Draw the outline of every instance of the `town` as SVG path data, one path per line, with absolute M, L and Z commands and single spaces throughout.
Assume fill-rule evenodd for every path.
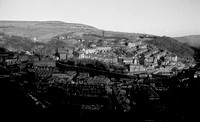
M 10 95 L 14 95 L 18 100 L 20 105 L 26 101 L 26 106 L 23 111 L 29 111 L 37 113 L 58 113 L 63 114 L 63 111 L 69 113 L 69 116 L 75 114 L 80 117 L 96 116 L 101 115 L 113 117 L 117 115 L 124 116 L 137 120 L 146 121 L 160 121 L 181 120 L 185 113 L 178 112 L 173 109 L 177 102 L 177 98 L 173 97 L 178 94 L 175 91 L 188 89 L 198 83 L 200 72 L 196 61 L 192 58 L 185 58 L 179 57 L 175 54 L 167 50 L 148 43 L 148 41 L 158 37 L 149 35 L 142 35 L 135 39 L 122 38 L 118 37 L 104 37 L 104 31 L 102 36 L 85 34 L 82 38 L 72 34 L 61 35 L 54 38 L 61 40 L 69 39 L 77 41 L 74 45 L 70 45 L 56 48 L 54 55 L 44 55 L 26 51 L 14 52 L 8 50 L 4 48 L 0 48 L 0 66 L 2 89 L 6 91 L 12 91 Z M 19 106 L 9 105 L 11 110 L 18 109 Z M 190 82 L 192 79 L 193 83 Z

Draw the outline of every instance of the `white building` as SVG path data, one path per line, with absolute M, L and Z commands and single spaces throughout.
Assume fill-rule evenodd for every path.
M 136 58 L 133 59 L 133 64 L 136 65 L 138 64 L 138 59 Z
M 141 41 L 138 41 L 134 42 L 130 42 L 128 43 L 128 47 L 131 48 L 142 44 L 142 42 Z
M 166 50 L 161 52 L 160 52 L 154 55 L 155 58 L 160 59 L 161 57 L 166 55 L 167 51 Z
M 85 54 L 95 53 L 96 51 L 96 49 L 94 48 L 90 49 L 86 49 L 84 50 L 85 52 Z
M 7 65 L 13 65 L 17 63 L 17 59 L 15 58 L 11 59 L 6 59 L 5 61 Z
M 126 64 L 133 64 L 133 58 L 131 57 L 123 57 L 123 62 Z
M 96 51 L 109 51 L 113 48 L 110 47 L 96 47 Z
M 176 54 L 170 54 L 166 56 L 165 55 L 165 59 L 173 62 L 177 62 L 178 60 L 178 58 Z
M 154 57 L 147 57 L 146 59 L 145 57 L 145 62 L 146 64 L 151 63 L 155 62 L 154 61 Z
M 138 48 L 145 49 L 147 48 L 147 44 L 142 44 L 138 46 L 140 47 Z
M 146 71 L 146 68 L 142 65 L 130 65 L 129 69 L 130 67 L 130 72 L 135 72 Z
M 136 56 L 141 54 L 145 52 L 146 51 L 148 50 L 146 49 L 140 49 L 139 51 L 138 49 Z
M 171 61 L 177 62 L 178 60 L 178 59 L 177 55 L 173 54 L 172 56 L 171 54 Z

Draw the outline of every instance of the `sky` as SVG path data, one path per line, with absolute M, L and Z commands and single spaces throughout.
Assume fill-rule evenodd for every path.
M 141 33 L 152 34 L 162 36 L 169 36 L 173 37 L 191 35 L 200 34 L 200 0 L 0 0 L 0 20 L 12 20 L 35 21 L 63 21 L 69 23 L 78 23 L 90 25 L 101 29 L 113 31 L 127 32 L 134 33 Z

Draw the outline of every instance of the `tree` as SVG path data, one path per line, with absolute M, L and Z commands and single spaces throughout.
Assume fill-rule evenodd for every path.
M 73 54 L 74 57 L 78 58 L 79 56 L 79 52 L 78 51 L 74 51 Z
M 103 46 L 103 40 L 101 39 L 100 38 L 97 42 L 98 47 L 99 46 Z
M 132 57 L 135 56 L 136 52 L 134 51 L 130 52 L 126 52 L 126 56 L 128 57 Z
M 178 68 L 176 67 L 174 67 L 170 70 L 173 72 L 177 73 L 178 72 Z
M 73 66 L 75 65 L 75 61 L 73 60 L 69 60 L 68 59 L 67 64 Z
M 126 50 L 123 48 L 119 48 L 115 50 L 114 53 L 118 55 L 122 55 L 126 53 Z

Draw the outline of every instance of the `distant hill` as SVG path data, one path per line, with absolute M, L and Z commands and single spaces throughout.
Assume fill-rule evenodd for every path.
M 173 38 L 183 43 L 186 43 L 193 47 L 200 48 L 200 35 L 192 35 L 188 36 L 178 37 Z
M 86 33 L 97 29 L 94 27 L 86 25 L 74 23 L 68 23 L 57 21 L 0 21 L 0 32 L 10 35 L 22 36 L 23 37 L 28 37 L 35 40 L 36 41 L 46 41 L 58 35 L 73 32 L 80 32 L 78 31 L 84 32 Z
M 187 57 L 193 57 L 195 52 L 194 51 L 188 44 L 184 44 L 174 39 L 169 37 L 164 36 L 162 37 L 157 37 L 152 40 L 147 41 L 148 43 L 153 44 L 158 47 L 160 47 L 162 49 L 166 49 L 171 52 L 174 53 L 180 57 L 184 58 Z
M 75 23 L 67 23 L 59 21 L 0 21 L 0 46 L 2 46 L 8 48 L 12 50 L 19 50 L 38 51 L 42 51 L 39 49 L 43 49 L 45 55 L 50 53 L 50 54 L 54 53 L 55 49 L 58 47 L 63 46 L 72 45 L 76 43 L 76 39 L 70 37 L 70 39 L 66 38 L 62 38 L 70 35 L 74 36 L 78 38 L 82 38 L 85 35 L 90 35 L 88 39 L 88 40 L 92 41 L 97 40 L 104 35 L 104 37 L 109 38 L 114 38 L 112 37 L 119 38 L 126 38 L 132 40 L 134 40 L 140 36 L 145 34 L 137 33 L 129 33 L 119 32 L 107 31 L 103 30 L 87 25 Z M 181 43 L 176 40 L 169 37 L 158 37 L 148 42 L 155 45 L 174 53 L 181 57 L 193 56 L 194 52 L 193 51 L 188 45 Z
M 102 35 L 102 29 L 100 29 L 87 25 L 75 23 L 67 23 L 59 21 L 0 21 L 0 33 L 4 33 L 8 35 L 14 35 L 18 36 L 27 37 L 31 38 L 32 40 L 39 41 L 39 42 L 44 41 L 50 41 L 51 39 L 52 38 L 57 36 L 60 35 L 72 33 L 76 35 L 87 34 L 91 34 Z M 140 35 L 143 35 L 139 33 L 127 33 L 121 32 L 105 31 L 105 36 L 112 37 L 121 37 L 136 38 Z

